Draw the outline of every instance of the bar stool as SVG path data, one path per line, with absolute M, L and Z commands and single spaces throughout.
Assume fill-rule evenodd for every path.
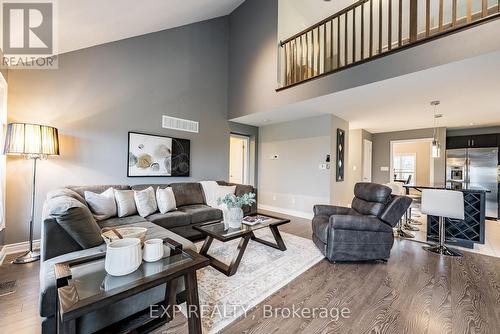
M 464 219 L 464 197 L 462 192 L 456 191 L 444 190 L 426 189 L 422 191 L 422 202 L 421 211 L 425 214 L 439 217 L 439 243 L 433 246 L 424 246 L 423 248 L 427 251 L 448 256 L 463 256 L 460 252 L 446 246 L 445 245 L 445 218 L 460 219 Z
M 413 238 L 416 236 L 403 230 L 403 219 L 400 219 L 398 224 L 396 226 L 396 235 L 402 238 Z M 387 183 L 386 186 L 390 187 L 392 190 L 392 194 L 395 195 L 405 195 L 405 191 L 403 186 L 399 183 L 395 182 L 393 183 Z M 405 219 L 406 221 L 406 216 Z

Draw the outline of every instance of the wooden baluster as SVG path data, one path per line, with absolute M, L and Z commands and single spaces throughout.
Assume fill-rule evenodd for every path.
M 404 0 L 399 0 L 398 15 L 398 47 L 401 47 L 402 45 L 402 19 L 403 15 L 402 8 L 402 1 Z
M 324 30 L 323 41 L 323 46 L 324 50 L 323 55 L 324 55 L 323 64 L 323 73 L 326 73 L 327 71 L 327 28 L 326 23 L 322 26 L 324 27 L 323 32 Z
M 456 27 L 457 21 L 457 0 L 453 0 L 452 3 L 452 26 L 453 28 Z
M 340 62 L 341 57 L 340 50 L 341 50 L 340 45 L 340 38 L 341 40 L 340 31 L 340 16 L 338 16 L 337 19 L 337 69 L 340 68 L 341 63 Z
M 360 48 L 361 56 L 361 60 L 365 59 L 364 58 L 364 46 L 365 48 L 364 37 L 365 33 L 364 26 L 364 13 L 365 1 L 361 6 L 361 45 L 361 50 Z
M 438 31 L 441 32 L 443 31 L 444 15 L 444 0 L 439 0 L 439 24 Z
M 306 49 L 306 53 L 305 57 L 306 59 L 306 63 L 304 77 L 305 79 L 309 78 L 309 42 L 308 35 L 310 34 L 307 32 L 305 36 Z
M 321 55 L 320 48 L 321 47 L 320 40 L 320 28 L 318 25 L 317 32 L 317 41 L 316 39 L 317 44 L 316 57 L 317 57 L 316 61 L 317 59 L 316 65 L 317 63 L 317 68 L 316 75 L 319 75 L 320 73 L 321 68 L 320 63 L 320 53 Z
M 417 41 L 418 29 L 418 5 L 417 0 L 410 0 L 410 43 L 413 43 Z
M 347 13 L 344 14 L 345 19 L 344 30 L 345 34 L 344 35 L 344 45 L 345 61 L 344 66 L 347 66 L 348 62 L 348 17 Z
M 488 0 L 482 0 L 482 16 L 483 18 L 487 16 L 488 16 Z
M 391 50 L 392 48 L 392 0 L 388 0 L 388 50 Z
M 282 47 L 284 51 L 284 71 L 285 77 L 284 84 L 285 86 L 288 85 L 288 54 L 287 50 L 288 46 L 288 42 L 286 45 L 285 43 Z
M 356 61 L 356 10 L 357 9 L 353 8 L 352 13 L 353 13 L 352 18 L 352 35 L 353 33 L 352 41 L 353 45 L 352 46 L 352 62 L 355 63 Z
M 333 20 L 331 20 L 330 23 L 330 32 L 331 30 L 330 39 L 330 57 L 331 55 L 330 62 L 330 70 L 333 70 L 334 66 L 334 57 L 334 46 L 333 48 L 334 40 L 334 35 Z
M 382 52 L 383 44 L 383 33 L 382 35 L 383 27 L 383 23 L 382 25 L 383 17 L 382 4 L 382 0 L 379 0 L 379 38 L 379 54 L 383 53 Z
M 466 21 L 467 23 L 471 23 L 472 19 L 472 0 L 466 0 Z
M 311 54 L 311 76 L 314 76 L 315 62 L 315 43 L 314 34 L 314 30 L 312 30 L 311 33 L 311 47 L 312 45 Z
M 303 77 L 303 41 L 303 37 L 302 34 L 299 38 L 299 51 L 300 49 L 299 56 L 299 79 L 301 82 L 304 78 Z
M 426 0 L 426 33 L 426 37 L 429 37 L 430 35 L 430 15 L 431 17 L 430 11 L 431 9 L 430 4 L 430 0 Z
M 373 0 L 370 0 L 370 18 L 369 37 L 369 56 L 372 57 L 373 55 Z

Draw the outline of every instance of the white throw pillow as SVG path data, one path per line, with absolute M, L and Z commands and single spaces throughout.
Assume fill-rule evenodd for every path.
M 219 185 L 217 190 L 216 201 L 217 203 L 219 198 L 221 200 L 229 194 L 235 194 L 236 186 L 221 186 Z
M 116 216 L 117 210 L 114 193 L 114 189 L 110 187 L 107 190 L 100 194 L 88 191 L 85 191 L 84 194 L 85 199 L 89 206 L 96 220 L 104 220 L 111 217 Z
M 119 218 L 124 217 L 132 215 L 137 213 L 137 210 L 134 197 L 134 190 L 114 190 L 114 192 L 117 208 L 117 213 Z
M 162 189 L 158 188 L 156 194 L 157 203 L 160 213 L 164 214 L 170 211 L 176 210 L 176 204 L 175 197 L 173 191 L 171 187 L 169 187 Z
M 134 197 L 136 206 L 138 212 L 141 217 L 145 217 L 150 215 L 156 212 L 158 208 L 156 203 L 155 192 L 152 186 L 146 189 L 141 191 L 134 191 Z

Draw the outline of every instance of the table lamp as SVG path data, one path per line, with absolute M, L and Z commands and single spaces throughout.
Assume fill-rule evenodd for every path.
M 14 260 L 13 263 L 20 264 L 33 262 L 39 260 L 40 256 L 39 252 L 33 250 L 33 229 L 35 205 L 36 183 L 36 168 L 37 160 L 46 158 L 53 155 L 59 155 L 58 129 L 49 126 L 23 123 L 10 123 L 7 127 L 6 139 L 5 140 L 4 154 L 11 155 L 20 155 L 27 159 L 33 160 L 33 178 L 31 204 L 29 247 L 28 251 Z

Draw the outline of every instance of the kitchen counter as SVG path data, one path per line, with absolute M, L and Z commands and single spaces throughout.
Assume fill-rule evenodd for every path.
M 491 190 L 477 187 L 471 187 L 467 189 L 456 190 L 464 192 L 464 220 L 446 218 L 445 227 L 446 244 L 456 245 L 469 248 L 473 248 L 475 243 L 484 244 L 485 240 L 485 220 L 486 222 L 485 212 L 486 194 Z M 437 242 L 439 227 L 438 221 L 439 217 L 435 216 L 427 216 L 427 241 Z M 435 184 L 433 185 L 404 185 L 405 189 L 408 195 L 411 188 L 420 191 L 423 189 L 449 189 L 443 184 Z

